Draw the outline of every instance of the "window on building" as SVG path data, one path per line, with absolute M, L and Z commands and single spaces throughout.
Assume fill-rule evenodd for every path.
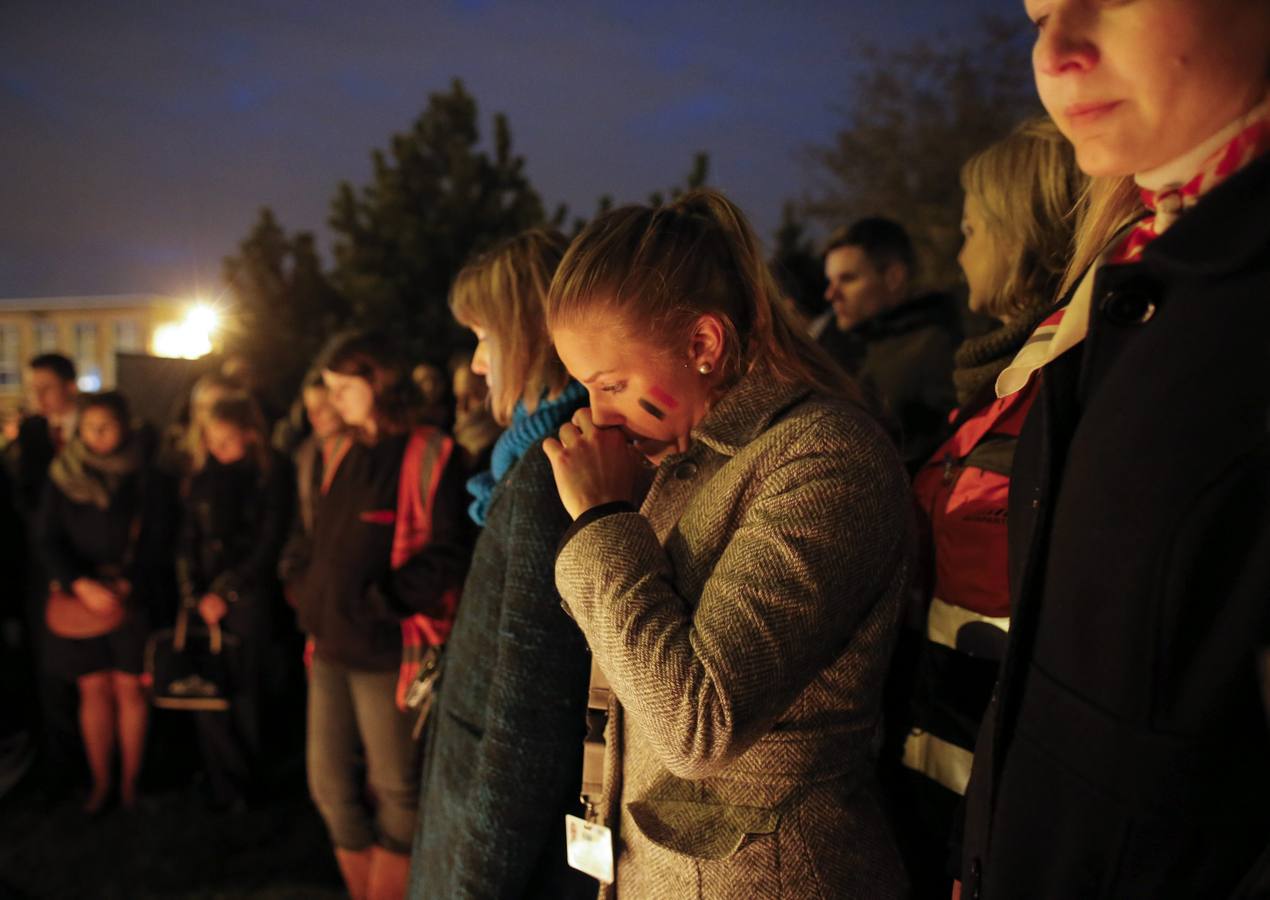
M 136 353 L 142 351 L 139 324 L 134 318 L 114 321 L 114 348 L 116 352 Z
M 20 353 L 20 335 L 19 326 L 12 324 L 2 324 L 0 328 L 0 393 L 15 393 L 21 390 L 22 364 Z
M 102 386 L 102 377 L 101 364 L 97 347 L 98 327 L 95 322 L 79 322 L 74 326 L 74 360 L 78 375 L 78 386 L 82 391 L 99 391 Z
M 109 348 L 104 363 L 104 382 L 103 387 L 113 387 L 117 385 L 117 353 L 135 353 L 141 351 L 140 327 L 137 321 L 133 319 L 118 319 L 113 322 L 112 333 L 112 344 Z
M 59 335 L 56 323 L 48 321 L 37 321 L 34 326 L 34 343 L 35 354 L 53 353 L 59 351 Z

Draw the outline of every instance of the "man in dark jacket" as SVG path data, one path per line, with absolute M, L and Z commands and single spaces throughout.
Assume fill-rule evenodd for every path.
M 952 296 L 940 293 L 913 295 L 914 253 L 909 237 L 901 225 L 883 218 L 865 218 L 831 235 L 823 258 L 828 285 L 824 299 L 832 306 L 834 320 L 820 334 L 819 343 L 861 384 L 894 435 L 910 473 L 923 463 L 936 447 L 949 412 L 957 406 L 952 380 L 953 354 L 962 337 L 958 315 Z
M 49 466 L 58 451 L 73 436 L 77 422 L 77 390 L 75 365 L 69 358 L 53 352 L 35 356 L 28 365 L 24 381 L 35 412 L 22 422 L 17 438 L 5 449 L 4 460 L 12 479 L 14 503 L 24 532 L 25 566 L 21 576 L 26 646 L 36 689 L 26 695 L 34 694 L 49 771 L 57 774 L 52 782 L 64 784 L 66 772 L 74 770 L 80 754 L 76 713 L 79 700 L 74 684 L 47 672 L 42 659 L 43 618 L 49 580 L 31 543 L 34 517 L 48 477 Z

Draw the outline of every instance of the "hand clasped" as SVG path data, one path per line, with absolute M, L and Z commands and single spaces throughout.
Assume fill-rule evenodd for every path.
M 643 464 L 642 458 L 630 445 L 625 435 L 619 428 L 595 426 L 589 408 L 582 408 L 575 413 L 572 421 L 560 427 L 558 438 L 546 438 L 543 448 L 552 466 L 561 501 L 572 518 L 576 519 L 587 510 L 606 503 L 621 501 L 633 501 L 638 475 Z

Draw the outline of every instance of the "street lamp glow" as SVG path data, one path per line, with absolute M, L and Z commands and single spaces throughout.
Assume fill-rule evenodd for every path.
M 211 334 L 217 329 L 219 322 L 219 315 L 215 309 L 204 303 L 198 303 L 188 311 L 185 322 L 192 329 L 196 329 L 207 335 L 210 339 Z
M 188 309 L 182 321 L 161 325 L 155 329 L 152 343 L 154 355 L 173 358 L 196 359 L 212 352 L 212 335 L 220 322 L 216 309 L 204 303 L 198 303 Z

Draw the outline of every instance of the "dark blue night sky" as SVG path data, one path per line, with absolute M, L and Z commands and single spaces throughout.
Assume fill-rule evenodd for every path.
M 286 228 L 323 231 L 329 202 L 341 178 L 361 185 L 369 175 L 369 151 L 409 125 L 432 93 L 459 76 L 476 97 L 487 129 L 494 111 L 508 113 L 516 146 L 548 207 L 565 201 L 576 213 L 590 215 L 600 194 L 636 201 L 683 178 L 696 150 L 712 154 L 712 182 L 739 202 L 769 239 L 783 204 L 815 184 L 801 151 L 829 138 L 849 101 L 853 60 L 865 42 L 891 47 L 968 30 L 981 11 L 1023 15 L 1015 0 L 924 0 L 776 3 L 607 2 L 500 3 L 471 0 L 455 2 L 36 2 L 0 0 L 0 297 L 156 291 L 184 294 L 215 288 L 222 259 L 246 233 L 261 205 L 272 206 Z

